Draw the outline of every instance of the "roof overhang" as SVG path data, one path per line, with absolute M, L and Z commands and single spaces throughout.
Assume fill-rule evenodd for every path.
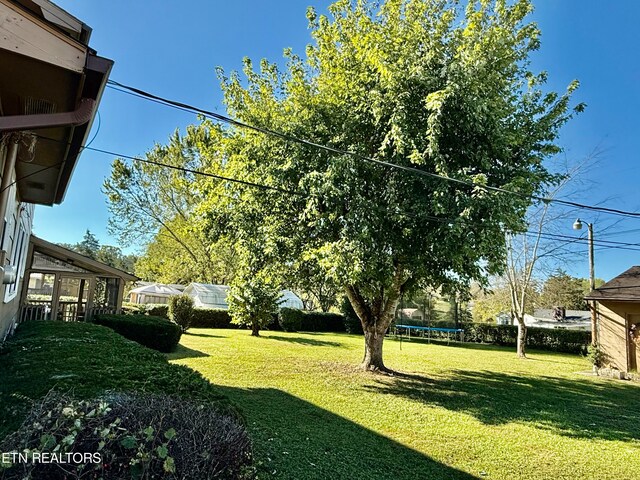
M 86 141 L 112 66 L 112 61 L 98 56 L 87 45 L 91 31 L 86 25 L 46 0 L 0 0 L 0 131 L 20 131 L 26 134 L 20 139 L 15 171 L 21 201 L 38 204 L 51 205 L 62 202 L 83 145 Z M 70 122 L 62 121 L 67 116 Z
M 105 276 L 119 277 L 126 281 L 137 281 L 139 278 L 122 270 L 118 269 L 97 261 L 73 251 L 47 241 L 33 235 L 31 235 L 30 240 L 33 250 L 74 265 L 88 271 Z

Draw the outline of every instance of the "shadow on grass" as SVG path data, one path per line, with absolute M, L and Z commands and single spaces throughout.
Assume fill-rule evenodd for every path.
M 225 336 L 215 335 L 203 333 L 195 333 L 191 331 L 186 332 L 182 334 L 185 335 L 199 337 L 218 338 L 226 338 Z
M 167 354 L 168 360 L 175 360 L 189 358 L 198 358 L 209 357 L 210 355 L 203 352 L 186 347 L 179 343 L 175 351 Z
M 450 410 L 463 412 L 472 415 L 485 424 L 496 425 L 512 422 L 532 423 L 541 428 L 551 430 L 563 435 L 580 438 L 596 438 L 625 441 L 640 438 L 640 423 L 637 419 L 640 408 L 640 386 L 622 382 L 599 383 L 587 380 L 546 377 L 526 377 L 485 371 L 473 372 L 459 370 L 452 372 L 451 376 L 443 379 L 401 373 L 395 377 L 377 377 L 374 385 L 367 385 L 364 389 L 380 393 L 400 396 L 428 404 L 437 405 Z
M 465 480 L 477 478 L 467 473 L 443 464 L 377 433 L 280 390 L 268 388 L 253 388 L 247 389 L 220 387 L 221 391 L 233 402 L 239 405 L 245 417 L 254 445 L 254 452 L 260 477 L 271 477 L 300 480 L 311 479 L 458 479 Z
M 319 340 L 295 336 L 288 337 L 276 335 L 271 335 L 262 337 L 267 339 L 299 344 L 303 345 L 316 346 L 324 346 L 339 347 L 342 345 L 340 343 L 336 342 Z

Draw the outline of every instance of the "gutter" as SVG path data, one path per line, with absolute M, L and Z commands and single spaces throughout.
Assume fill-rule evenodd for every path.
M 40 129 L 42 128 L 65 127 L 78 126 L 88 123 L 93 116 L 96 104 L 95 100 L 87 98 L 82 98 L 76 111 L 59 113 L 22 115 L 6 116 L 0 117 L 0 131 L 5 132 Z M 0 205 L 0 212 L 4 213 L 1 203 Z
M 58 127 L 73 127 L 88 123 L 93 117 L 96 101 L 92 99 L 82 98 L 76 111 L 59 113 L 5 116 L 0 117 L 0 130 L 3 134 L 3 141 L 7 141 L 9 146 L 0 184 L 0 222 L 6 218 L 6 212 L 11 183 L 12 175 L 15 170 L 15 165 L 19 146 L 18 135 L 7 133 L 28 130 Z M 6 259 L 7 253 L 4 249 L 4 245 L 0 245 L 0 277 L 2 277 L 2 283 L 15 283 L 15 275 L 6 275 Z M 4 240 L 6 233 L 3 225 L 2 238 Z

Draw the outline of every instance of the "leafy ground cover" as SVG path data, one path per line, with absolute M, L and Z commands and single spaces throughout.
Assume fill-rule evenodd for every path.
M 215 402 L 224 408 L 232 408 L 222 392 L 214 387 L 199 374 L 188 368 L 168 363 L 165 356 L 126 339 L 108 328 L 91 324 L 56 322 L 28 322 L 20 325 L 15 335 L 0 347 L 0 438 L 18 428 L 33 402 L 54 388 L 64 393 L 70 393 L 77 397 L 88 399 L 109 391 L 162 393 Z
M 386 340 L 385 350 L 386 365 L 407 375 L 390 377 L 362 373 L 355 367 L 362 358 L 363 337 L 347 334 L 263 332 L 261 338 L 250 337 L 248 331 L 193 329 L 183 336 L 177 351 L 168 356 L 171 361 L 197 369 L 243 410 L 252 437 L 260 478 L 331 479 L 419 479 L 637 479 L 640 474 L 640 385 L 591 377 L 582 373 L 591 369 L 586 359 L 566 354 L 530 352 L 528 360 L 516 360 L 514 349 L 470 344 L 431 344 Z

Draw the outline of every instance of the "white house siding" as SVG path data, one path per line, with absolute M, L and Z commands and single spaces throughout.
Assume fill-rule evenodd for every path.
M 17 270 L 17 281 L 12 284 L 3 284 L 0 288 L 0 340 L 4 340 L 11 331 L 16 321 L 19 308 L 21 286 L 24 278 L 25 267 L 30 234 L 31 234 L 34 209 L 34 205 L 20 202 L 16 186 L 12 185 L 9 191 L 8 202 L 6 212 L 0 217 L 2 230 L 0 240 L 0 247 L 6 253 L 4 265 L 14 265 Z M 0 157 L 1 161 L 0 176 L 2 172 L 7 154 L 7 148 L 0 147 Z

